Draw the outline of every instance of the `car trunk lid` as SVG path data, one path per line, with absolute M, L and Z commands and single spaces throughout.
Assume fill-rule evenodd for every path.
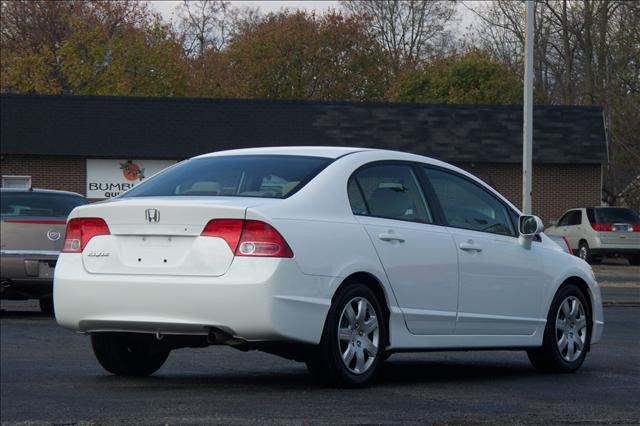
M 201 236 L 203 229 L 211 219 L 244 219 L 247 208 L 255 205 L 279 200 L 257 199 L 242 197 L 142 197 L 113 201 L 84 208 L 79 215 L 86 217 L 99 217 L 105 220 L 111 234 L 93 237 L 82 252 L 84 266 L 89 273 L 100 274 L 169 275 L 190 276 L 221 276 L 229 269 L 235 255 L 226 241 L 218 237 Z
M 14 216 L 10 217 L 3 217 L 0 224 L 0 234 L 1 248 L 3 252 L 21 251 L 22 252 L 38 252 L 56 254 L 60 251 L 62 247 L 65 228 L 66 218 L 56 217 L 41 217 L 35 218 L 27 216 Z

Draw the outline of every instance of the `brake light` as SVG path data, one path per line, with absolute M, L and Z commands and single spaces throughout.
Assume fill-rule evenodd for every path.
M 640 232 L 640 224 L 634 224 L 633 226 L 632 224 L 633 232 Z
M 237 256 L 280 257 L 285 258 L 289 258 L 293 257 L 293 252 L 285 240 L 277 230 L 265 222 L 254 220 L 230 219 L 212 219 L 205 227 L 201 235 L 221 238 L 225 240 L 236 257 Z
M 238 245 L 244 224 L 244 220 L 240 219 L 215 219 L 208 222 L 201 234 L 202 236 L 217 237 L 224 239 L 230 247 L 231 251 L 235 253 Z
M 92 238 L 99 235 L 109 235 L 110 231 L 105 221 L 100 218 L 74 218 L 69 221 L 67 225 L 64 244 L 62 252 L 71 253 L 81 253 Z
M 573 251 L 571 246 L 568 240 L 565 236 L 562 236 L 563 239 L 568 249 L 569 254 L 573 254 Z
M 613 224 L 601 224 L 595 223 L 597 224 L 592 224 L 592 228 L 596 231 L 605 232 L 612 232 L 613 230 Z

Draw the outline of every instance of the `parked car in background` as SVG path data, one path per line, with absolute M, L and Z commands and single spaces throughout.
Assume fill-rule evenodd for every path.
M 400 152 L 356 148 L 286 147 L 220 152 L 189 159 L 152 177 L 116 198 L 74 209 L 69 218 L 64 245 L 55 274 L 54 299 L 58 324 L 90 335 L 95 357 L 106 370 L 117 375 L 147 375 L 159 370 L 173 349 L 224 344 L 243 350 L 257 349 L 305 362 L 314 375 L 335 385 L 354 386 L 368 383 L 382 361 L 392 352 L 443 349 L 519 349 L 527 352 L 536 369 L 567 373 L 580 368 L 592 343 L 599 342 L 603 328 L 601 294 L 592 270 L 585 262 L 565 252 L 545 235 L 539 217 L 523 215 L 501 195 L 473 175 L 441 161 Z
M 0 239 L 1 243 L 0 254 L 0 298 L 14 300 L 39 299 L 42 311 L 52 313 L 53 309 L 52 289 L 54 268 L 63 245 L 67 216 L 75 207 L 89 203 L 87 199 L 78 194 L 69 192 L 38 189 L 29 190 L 23 189 L 0 189 Z
M 632 265 L 640 265 L 640 217 L 637 212 L 629 208 L 613 207 L 593 207 L 589 208 L 578 208 L 569 210 L 556 222 L 552 222 L 552 226 L 546 229 L 545 234 L 566 237 L 575 254 L 584 260 L 590 263 L 601 260 L 603 256 L 627 257 Z

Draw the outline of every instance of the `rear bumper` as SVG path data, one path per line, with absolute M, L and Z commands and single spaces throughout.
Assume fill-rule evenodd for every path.
M 293 259 L 253 258 L 235 258 L 228 272 L 222 277 L 142 275 L 112 275 L 87 273 L 82 264 L 81 256 L 67 253 L 60 255 L 55 274 L 54 295 L 57 322 L 62 326 L 82 332 L 116 331 L 203 335 L 217 329 L 238 338 L 251 341 L 260 340 L 296 341 L 315 344 L 319 342 L 330 301 L 332 278 L 306 275 L 302 273 Z
M 0 298 L 5 299 L 20 299 L 39 298 L 51 295 L 52 291 L 54 270 L 58 256 L 58 253 L 54 251 L 49 252 L 45 251 L 23 250 L 3 250 L 0 254 L 0 278 L 2 282 L 0 286 Z

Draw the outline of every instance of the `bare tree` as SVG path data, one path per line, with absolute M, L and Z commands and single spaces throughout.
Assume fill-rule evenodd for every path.
M 351 14 L 371 19 L 371 30 L 389 53 L 391 64 L 391 72 L 395 73 L 406 64 L 419 64 L 437 52 L 450 36 L 446 30 L 447 25 L 454 17 L 456 10 L 456 5 L 454 1 L 395 0 L 341 0 L 341 6 Z
M 261 18 L 258 8 L 249 6 L 233 7 L 229 1 L 217 0 L 183 0 L 182 4 L 177 7 L 177 29 L 184 41 L 186 51 L 189 56 L 201 58 L 208 49 L 212 49 L 217 52 L 221 51 L 230 41 L 236 35 L 253 27 Z
M 604 108 L 610 161 L 605 170 L 603 193 L 604 202 L 616 204 L 630 181 L 640 174 L 640 71 L 640 2 L 619 0 L 536 0 L 536 23 L 534 50 L 535 89 L 538 99 L 552 104 L 569 104 L 600 105 Z M 497 0 L 479 5 L 464 5 L 476 14 L 478 19 L 472 30 L 478 45 L 492 53 L 496 58 L 519 69 L 522 58 L 524 39 L 524 2 Z
M 182 4 L 177 8 L 178 22 L 178 28 L 180 33 L 184 39 L 185 47 L 188 54 L 195 56 L 202 57 L 205 50 L 212 48 L 219 50 L 226 44 L 229 36 L 229 18 L 227 13 L 230 8 L 230 3 L 227 1 L 211 0 L 193 0 L 195 1 L 184 0 Z

